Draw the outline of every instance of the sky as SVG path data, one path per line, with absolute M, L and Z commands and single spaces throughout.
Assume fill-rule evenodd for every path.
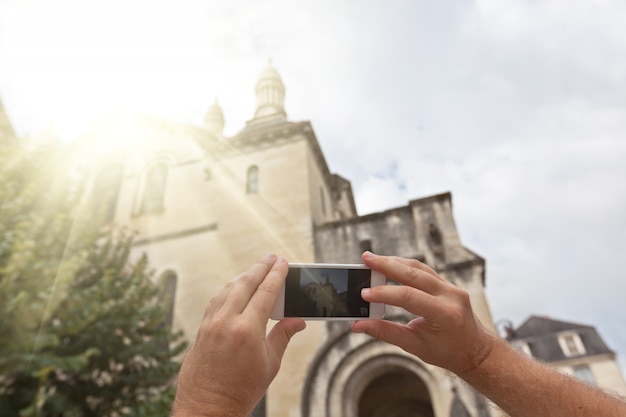
M 286 109 L 289 120 L 310 120 L 332 171 L 350 180 L 360 215 L 406 205 L 410 200 L 448 191 L 452 192 L 455 219 L 463 244 L 487 260 L 486 290 L 495 321 L 509 320 L 517 327 L 532 314 L 595 326 L 626 369 L 626 216 L 626 3 L 618 0 L 544 0 L 540 1 L 454 0 L 439 2 L 421 0 L 211 1 L 189 0 L 0 0 L 0 98 L 19 135 L 27 137 L 49 132 L 68 141 L 110 111 L 123 108 L 199 125 L 216 98 L 224 111 L 226 135 L 234 135 L 255 115 L 254 85 L 270 58 L 286 86 Z

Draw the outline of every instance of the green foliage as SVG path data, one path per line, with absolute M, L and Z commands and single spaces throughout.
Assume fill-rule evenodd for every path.
M 131 262 L 132 235 L 123 230 L 111 228 L 106 232 L 87 204 L 80 205 L 81 185 L 71 181 L 57 169 L 62 160 L 57 145 L 46 145 L 33 150 L 26 150 L 17 145 L 0 148 L 0 416 L 167 416 L 173 396 L 172 381 L 180 365 L 175 359 L 185 348 L 181 333 L 173 334 L 167 324 L 168 306 L 164 305 L 160 288 L 152 283 L 152 275 L 145 255 Z

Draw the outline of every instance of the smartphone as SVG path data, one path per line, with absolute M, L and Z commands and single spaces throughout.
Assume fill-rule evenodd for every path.
M 271 316 L 272 319 L 278 320 L 289 317 L 296 317 L 308 320 L 347 320 L 382 319 L 384 315 L 384 304 L 367 302 L 361 298 L 361 289 L 385 284 L 385 277 L 381 274 L 368 268 L 364 265 L 352 264 L 312 264 L 290 263 L 286 280 Z

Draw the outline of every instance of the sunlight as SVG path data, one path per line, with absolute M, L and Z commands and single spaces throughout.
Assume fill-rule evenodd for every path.
M 4 95 L 21 100 L 12 106 L 17 120 L 27 120 L 28 129 L 33 131 L 51 129 L 64 138 L 75 136 L 108 112 L 120 110 L 139 111 L 178 118 L 185 117 L 186 106 L 194 102 L 189 96 L 199 85 L 207 66 L 206 54 L 202 54 L 203 32 L 199 12 L 191 9 L 200 7 L 198 2 L 164 2 L 155 5 L 151 2 L 45 2 L 41 1 L 7 11 L 2 19 L 4 34 L 2 48 L 2 88 Z
M 212 162 L 219 164 L 219 169 L 216 173 L 219 177 L 219 181 L 225 185 L 225 190 L 229 198 L 236 202 L 238 207 L 244 210 L 248 219 L 263 232 L 261 235 L 271 243 L 268 247 L 277 252 L 290 259 L 298 259 L 298 253 L 294 252 L 291 242 L 287 242 L 277 233 L 276 226 L 269 219 L 273 217 L 281 218 L 284 222 L 283 228 L 290 228 L 296 230 L 300 226 L 291 220 L 281 208 L 281 207 L 270 200 L 259 195 L 254 207 L 248 198 L 240 192 L 244 187 L 241 180 L 237 178 L 237 173 L 232 170 L 228 165 L 217 158 L 212 158 Z M 249 163 L 255 163 L 252 159 Z M 270 216 L 266 215 L 270 212 Z

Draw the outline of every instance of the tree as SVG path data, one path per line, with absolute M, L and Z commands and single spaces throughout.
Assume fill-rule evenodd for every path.
M 62 159 L 59 146 L 51 144 L 28 150 L 20 144 L 0 148 L 0 416 L 167 416 L 173 395 L 172 381 L 178 370 L 177 358 L 185 347 L 181 333 L 172 333 L 167 322 L 169 301 L 159 286 L 153 283 L 154 273 L 150 270 L 145 255 L 131 262 L 132 234 L 121 228 L 103 227 L 84 200 L 81 185 L 70 181 L 66 173 L 58 168 Z

